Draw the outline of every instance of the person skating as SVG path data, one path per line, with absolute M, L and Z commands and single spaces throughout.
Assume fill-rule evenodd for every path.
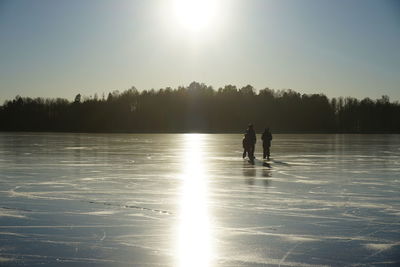
M 250 149 L 249 134 L 246 132 L 244 135 L 242 142 L 243 150 L 244 148 L 243 155 L 243 160 L 247 155 L 250 159 Z
M 249 158 L 250 160 L 254 160 L 255 158 L 254 154 L 255 150 L 256 138 L 256 134 L 254 130 L 254 128 L 252 124 L 249 124 L 249 125 L 246 131 L 246 134 L 248 134 L 248 138 L 249 138 L 248 142 L 249 146 L 249 153 L 248 151 Z
M 263 140 L 263 159 L 265 159 L 269 160 L 270 158 L 270 148 L 272 139 L 272 135 L 268 127 L 267 127 L 262 135 L 261 139 Z

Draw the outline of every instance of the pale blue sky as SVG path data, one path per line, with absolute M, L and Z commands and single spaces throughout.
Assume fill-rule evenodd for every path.
M 383 94 L 389 95 L 392 100 L 400 100 L 400 0 L 275 0 L 218 0 L 217 16 L 202 31 L 191 31 L 179 24 L 173 11 L 173 0 L 110 1 L 106 0 L 72 0 L 64 1 L 42 0 L 0 0 L 0 101 L 13 98 L 18 94 L 24 96 L 64 97 L 72 100 L 77 93 L 85 95 L 100 94 L 115 90 L 123 91 L 133 86 L 139 89 L 146 89 L 187 85 L 193 80 L 203 82 L 216 88 L 229 84 L 240 86 L 250 84 L 257 88 L 292 89 L 304 93 L 323 93 L 330 97 L 337 96 L 346 96 L 379 98 Z

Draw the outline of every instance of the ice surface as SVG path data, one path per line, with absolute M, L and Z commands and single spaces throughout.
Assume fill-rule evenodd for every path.
M 257 144 L 255 165 L 251 164 L 241 158 L 241 135 L 155 134 L 151 135 L 119 134 L 66 134 L 0 133 L 0 266 L 198 266 L 206 267 L 239 266 L 347 266 L 352 265 L 395 266 L 400 264 L 400 135 L 275 135 L 272 144 L 272 160 L 265 164 L 261 159 L 261 144 Z

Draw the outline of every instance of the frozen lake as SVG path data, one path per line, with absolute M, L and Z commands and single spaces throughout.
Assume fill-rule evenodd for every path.
M 271 152 L 272 160 L 265 164 L 261 160 L 261 143 L 257 144 L 255 166 L 241 158 L 241 135 L 203 134 L 156 134 L 152 135 L 118 134 L 72 134 L 0 133 L 0 266 L 188 266 L 211 267 L 246 266 L 395 266 L 400 264 L 400 135 L 274 135 Z

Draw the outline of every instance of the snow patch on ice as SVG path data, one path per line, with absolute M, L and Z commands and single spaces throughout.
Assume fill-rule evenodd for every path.
M 13 258 L 9 258 L 1 256 L 0 257 L 0 263 L 4 263 L 7 262 L 15 260 Z
M 21 214 L 17 211 L 1 208 L 0 209 L 0 217 L 8 217 L 17 218 L 21 218 L 22 219 L 27 217 Z
M 118 211 L 112 210 L 100 210 L 102 211 L 98 211 L 82 212 L 77 212 L 79 213 L 74 212 L 74 214 L 84 215 L 88 215 L 103 216 L 115 214 Z
M 387 250 L 396 245 L 397 244 L 389 243 L 369 243 L 365 245 L 366 247 L 367 248 L 371 250 L 376 250 L 380 251 Z
M 321 185 L 319 184 L 328 184 L 328 181 L 316 180 L 309 180 L 299 179 L 294 182 L 298 183 L 311 184 Z
M 10 232 L 0 232 L 0 235 L 5 235 L 16 236 L 21 237 L 25 237 L 27 236 L 22 234 Z
M 270 266 L 268 265 L 278 266 L 301 267 L 325 267 L 329 265 L 314 264 L 310 264 L 298 262 L 288 261 L 282 261 L 282 259 L 270 258 L 264 257 L 248 253 L 244 255 L 238 255 L 231 257 L 228 258 L 220 257 L 219 260 L 223 260 L 225 262 L 230 262 L 232 266 L 241 266 L 244 264 L 243 266 L 254 265 L 265 265 Z
M 283 238 L 290 242 L 316 242 L 320 241 L 320 239 L 312 238 L 303 236 L 295 235 L 281 235 Z

